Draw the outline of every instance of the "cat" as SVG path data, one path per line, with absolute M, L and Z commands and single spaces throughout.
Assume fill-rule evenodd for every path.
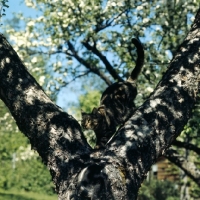
M 137 54 L 138 56 L 136 61 L 136 65 L 132 72 L 130 76 L 126 81 L 122 82 L 116 82 L 109 86 L 103 93 L 101 97 L 100 104 L 99 108 L 94 108 L 91 113 L 82 112 L 82 117 L 81 124 L 84 129 L 90 129 L 95 131 L 96 137 L 96 148 L 106 147 L 105 146 L 107 142 L 115 132 L 117 126 L 124 123 L 131 115 L 134 112 L 135 108 L 134 100 L 137 95 L 137 88 L 136 81 L 139 74 L 143 66 L 144 60 L 144 51 L 143 47 L 141 43 L 138 39 L 134 38 L 133 37 L 132 42 L 137 48 Z

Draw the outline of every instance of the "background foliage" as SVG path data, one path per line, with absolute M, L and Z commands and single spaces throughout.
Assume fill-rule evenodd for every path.
M 0 134 L 1 141 L 0 150 L 0 189 L 7 190 L 12 190 L 10 189 L 25 191 L 30 191 L 39 193 L 43 193 L 51 195 L 55 193 L 53 183 L 52 183 L 49 171 L 46 168 L 37 154 L 32 150 L 28 141 L 26 137 L 21 134 L 18 130 L 13 120 L 5 107 L 1 101 L 0 104 L 1 109 L 0 116 L 0 123 L 1 121 Z

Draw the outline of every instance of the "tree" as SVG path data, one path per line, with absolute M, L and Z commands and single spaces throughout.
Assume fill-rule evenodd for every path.
M 144 186 L 140 189 L 139 193 L 138 200 L 157 200 L 161 199 L 166 200 L 178 200 L 181 199 L 177 197 L 181 196 L 178 194 L 179 192 L 177 188 L 175 186 L 171 181 L 163 181 L 153 180 L 150 182 L 146 182 Z
M 48 74 L 52 74 L 51 75 L 45 89 L 55 92 L 75 79 L 93 74 L 100 79 L 97 80 L 109 85 L 115 80 L 121 80 L 127 78 L 129 70 L 132 68 L 134 58 L 134 48 L 130 46 L 128 41 L 135 37 L 140 37 L 145 44 L 146 56 L 146 60 L 139 92 L 144 96 L 148 96 L 157 83 L 160 79 L 160 73 L 165 71 L 171 54 L 175 51 L 175 48 L 179 45 L 191 24 L 192 13 L 195 13 L 199 3 L 191 0 L 186 2 L 173 0 L 173 4 L 166 1 L 154 0 L 150 2 L 136 1 L 138 0 L 120 2 L 116 1 L 88 0 L 84 1 L 78 0 L 74 1 L 70 0 L 47 2 L 44 0 L 27 0 L 26 4 L 32 8 L 39 10 L 39 16 L 35 18 L 28 18 L 18 14 L 19 18 L 26 26 L 20 30 L 13 25 L 5 27 L 7 35 L 12 35 L 11 40 L 14 41 L 15 47 L 31 71 L 35 69 L 31 67 L 31 63 L 35 64 L 39 62 L 38 55 L 44 57 L 44 60 L 48 60 Z M 131 52 L 129 55 L 128 50 Z
M 151 166 L 167 149 L 175 139 L 179 135 L 190 116 L 197 96 L 199 84 L 199 64 L 200 54 L 199 50 L 200 40 L 200 11 L 199 9 L 191 29 L 184 41 L 179 47 L 170 64 L 168 69 L 154 91 L 141 107 L 140 106 L 132 116 L 118 131 L 116 135 L 107 146 L 105 150 L 95 151 L 89 147 L 83 136 L 80 125 L 73 117 L 64 112 L 50 100 L 36 81 L 28 72 L 16 53 L 2 34 L 0 37 L 0 51 L 1 55 L 0 70 L 0 97 L 9 109 L 19 128 L 29 139 L 33 148 L 38 152 L 44 163 L 48 166 L 55 184 L 59 199 L 86 199 L 87 197 L 91 199 L 136 199 L 139 188 Z M 199 175 L 198 169 L 195 175 Z

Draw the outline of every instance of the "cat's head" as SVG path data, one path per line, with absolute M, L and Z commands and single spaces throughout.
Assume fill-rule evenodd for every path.
M 92 112 L 90 113 L 81 112 L 82 118 L 81 122 L 81 126 L 85 129 L 89 129 L 94 130 L 98 128 L 98 127 L 101 123 L 103 119 L 103 116 L 102 115 L 97 108 L 93 108 Z

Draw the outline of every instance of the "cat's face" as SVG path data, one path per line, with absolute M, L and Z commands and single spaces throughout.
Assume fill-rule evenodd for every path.
M 97 127 L 99 123 L 98 122 L 98 118 L 95 118 L 97 117 L 89 113 L 82 113 L 82 115 L 81 126 L 85 129 L 89 129 L 93 130 Z
M 93 130 L 97 129 L 102 119 L 102 117 L 96 109 L 95 107 L 92 112 L 93 113 L 87 113 L 83 112 L 81 113 L 82 115 L 81 126 L 85 129 L 89 129 Z

